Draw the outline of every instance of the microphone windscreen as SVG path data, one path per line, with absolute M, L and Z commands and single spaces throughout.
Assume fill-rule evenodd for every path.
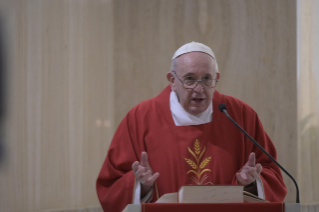
M 226 105 L 222 103 L 220 104 L 219 104 L 218 108 L 222 113 L 224 109 L 227 110 Z

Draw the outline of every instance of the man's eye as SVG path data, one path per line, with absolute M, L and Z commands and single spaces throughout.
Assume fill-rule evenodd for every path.
M 203 79 L 204 81 L 211 80 L 213 79 L 210 77 L 204 77 Z
M 185 80 L 190 81 L 195 80 L 193 77 L 186 77 Z

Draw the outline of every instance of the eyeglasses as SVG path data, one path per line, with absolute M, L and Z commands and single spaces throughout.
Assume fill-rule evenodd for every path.
M 212 88 L 216 87 L 218 80 L 217 78 L 213 79 L 210 77 L 206 77 L 201 80 L 198 80 L 196 79 L 192 76 L 188 76 L 183 80 L 180 79 L 177 75 L 175 71 L 172 71 L 172 72 L 180 81 L 185 89 L 193 89 L 198 85 L 199 81 L 203 87 L 204 88 Z M 215 77 L 217 75 L 216 73 Z

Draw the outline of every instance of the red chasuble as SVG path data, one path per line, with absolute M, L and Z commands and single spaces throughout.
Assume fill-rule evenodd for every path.
M 147 151 L 150 165 L 154 173 L 159 171 L 160 175 L 156 182 L 152 203 L 164 194 L 178 191 L 181 186 L 193 184 L 203 185 L 220 184 L 236 184 L 236 173 L 240 171 L 247 161 L 250 153 L 255 151 L 256 157 L 256 163 L 260 163 L 263 168 L 260 178 L 262 182 L 265 199 L 274 202 L 282 202 L 286 194 L 286 189 L 279 168 L 231 123 L 224 114 L 218 110 L 218 104 L 223 103 L 227 106 L 229 115 L 276 159 L 276 152 L 275 147 L 264 130 L 256 112 L 247 104 L 233 97 L 221 94 L 217 91 L 214 92 L 213 101 L 213 118 L 211 123 L 191 126 L 175 126 L 170 109 L 169 101 L 170 87 L 168 86 L 156 97 L 139 104 L 132 109 L 121 122 L 114 136 L 104 163 L 97 180 L 97 193 L 104 211 L 122 211 L 127 204 L 132 204 L 135 179 L 131 166 L 136 161 L 140 161 L 141 152 Z

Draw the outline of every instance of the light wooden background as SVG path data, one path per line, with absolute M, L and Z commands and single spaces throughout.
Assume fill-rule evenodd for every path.
M 319 211 L 319 164 L 318 166 L 319 158 L 319 21 L 319 1 L 315 0 L 308 0 L 306 1 L 298 1 L 298 32 L 299 34 L 297 42 L 298 49 L 297 53 L 298 57 L 297 78 L 297 86 L 298 90 L 297 95 L 298 109 L 297 113 L 298 121 L 298 164 L 297 168 L 298 172 L 298 179 L 300 186 L 301 194 L 304 202 L 309 203 L 304 206 L 304 211 Z
M 259 115 L 267 132 L 277 147 L 278 159 L 298 181 L 305 210 L 313 209 L 319 201 L 318 169 L 319 137 L 319 91 L 316 85 L 319 81 L 318 67 L 319 25 L 313 20 L 319 20 L 315 9 L 319 7 L 318 2 L 311 0 L 300 1 L 282 0 L 155 0 L 151 1 L 143 0 L 0 0 L 0 90 L 0 196 L 0 211 L 70 211 L 74 210 L 89 211 L 100 211 L 95 189 L 95 181 L 102 164 L 115 129 L 128 110 L 140 102 L 156 95 L 168 84 L 165 75 L 170 67 L 170 59 L 176 49 L 185 43 L 195 41 L 207 44 L 214 50 L 220 67 L 221 79 L 217 89 L 221 92 L 242 99 L 253 107 Z M 289 194 L 285 202 L 293 202 L 295 198 L 295 189 L 291 181 L 285 176 Z

